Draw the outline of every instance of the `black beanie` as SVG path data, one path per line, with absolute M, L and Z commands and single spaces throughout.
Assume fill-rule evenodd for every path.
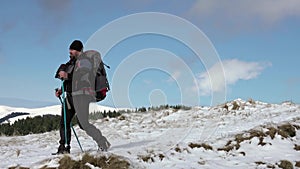
M 69 48 L 70 49 L 72 49 L 78 51 L 82 51 L 83 47 L 83 46 L 82 42 L 78 40 L 74 40 L 71 44 Z

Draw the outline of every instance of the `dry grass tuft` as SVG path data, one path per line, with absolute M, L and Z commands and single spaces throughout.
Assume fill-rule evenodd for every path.
M 296 162 L 295 166 L 300 168 L 300 161 L 296 161 Z
M 281 168 L 286 169 L 293 169 L 294 168 L 293 165 L 290 161 L 286 160 L 281 160 L 279 165 L 277 165 Z
M 200 144 L 196 143 L 191 143 L 190 142 L 189 147 L 193 149 L 194 148 L 201 148 L 201 147 L 205 149 L 206 150 L 213 150 L 213 147 L 209 145 L 204 143 Z
M 110 155 L 109 157 L 102 156 L 98 157 L 94 157 L 94 156 L 88 154 L 84 154 L 84 155 L 81 160 L 77 161 L 71 159 L 69 156 L 65 155 L 59 162 L 59 169 L 69 169 L 67 168 L 74 169 L 90 169 L 90 167 L 86 165 L 88 163 L 96 167 L 98 167 L 104 169 L 113 169 L 117 168 L 124 169 L 128 169 L 130 165 L 130 163 L 121 157 L 119 156 L 114 155 Z
M 278 127 L 278 134 L 285 138 L 289 137 L 293 137 L 296 136 L 296 131 L 294 126 L 288 123 L 289 124 L 285 124 Z
M 296 136 L 296 131 L 297 127 L 294 126 L 296 125 L 292 125 L 289 123 L 274 127 L 267 127 L 268 131 L 264 132 L 261 130 L 251 130 L 247 132 L 240 134 L 236 134 L 234 140 L 229 140 L 224 147 L 216 149 L 219 151 L 224 151 L 228 152 L 235 149 L 236 150 L 238 150 L 240 147 L 240 143 L 241 143 L 248 140 L 250 141 L 252 138 L 256 137 L 260 140 L 259 141 L 258 145 L 264 146 L 268 143 L 264 142 L 264 140 L 265 137 L 269 136 L 273 139 L 275 138 L 276 134 L 281 135 L 283 139 L 285 138 L 292 137 Z M 300 146 L 296 144 L 294 149 L 298 151 L 300 150 Z
M 296 151 L 300 151 L 300 145 L 295 144 L 294 147 L 294 148 Z

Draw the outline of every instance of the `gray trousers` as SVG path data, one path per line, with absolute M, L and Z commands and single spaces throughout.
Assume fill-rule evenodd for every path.
M 89 105 L 90 103 L 95 101 L 94 97 L 89 95 L 81 94 L 82 95 L 77 95 L 73 96 L 73 100 L 74 106 L 77 116 L 78 119 L 82 127 L 89 136 L 93 138 L 93 140 L 97 143 L 99 147 L 102 147 L 106 145 L 108 141 L 107 140 L 102 134 L 100 130 L 95 127 L 94 125 L 89 122 Z

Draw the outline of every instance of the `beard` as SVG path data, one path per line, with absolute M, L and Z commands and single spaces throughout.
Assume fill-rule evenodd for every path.
M 75 57 L 75 56 L 70 54 L 69 56 L 71 60 L 76 58 Z

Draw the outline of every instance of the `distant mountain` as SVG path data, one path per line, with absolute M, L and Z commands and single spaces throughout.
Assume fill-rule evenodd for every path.
M 61 106 L 60 104 L 56 104 L 56 105 L 40 107 L 38 108 L 15 107 L 11 106 L 6 106 L 0 105 L 0 124 L 6 121 L 12 123 L 17 120 L 20 119 L 42 115 L 50 114 L 53 115 L 60 115 L 61 113 Z M 93 103 L 91 104 L 90 105 L 90 113 L 101 111 L 100 112 L 106 111 L 123 110 L 125 109 L 120 109 L 109 107 L 103 106 Z
M 29 113 L 18 112 L 14 112 L 10 114 L 5 116 L 6 117 L 0 118 L 0 124 L 3 122 L 7 121 L 11 118 L 13 118 L 19 116 L 25 115 L 29 115 Z
M 3 105 L 12 107 L 16 107 L 31 108 L 45 107 L 46 106 L 57 105 L 58 103 L 59 102 L 54 103 L 56 102 L 39 101 L 30 100 L 24 99 L 14 98 L 0 97 L 0 105 Z

